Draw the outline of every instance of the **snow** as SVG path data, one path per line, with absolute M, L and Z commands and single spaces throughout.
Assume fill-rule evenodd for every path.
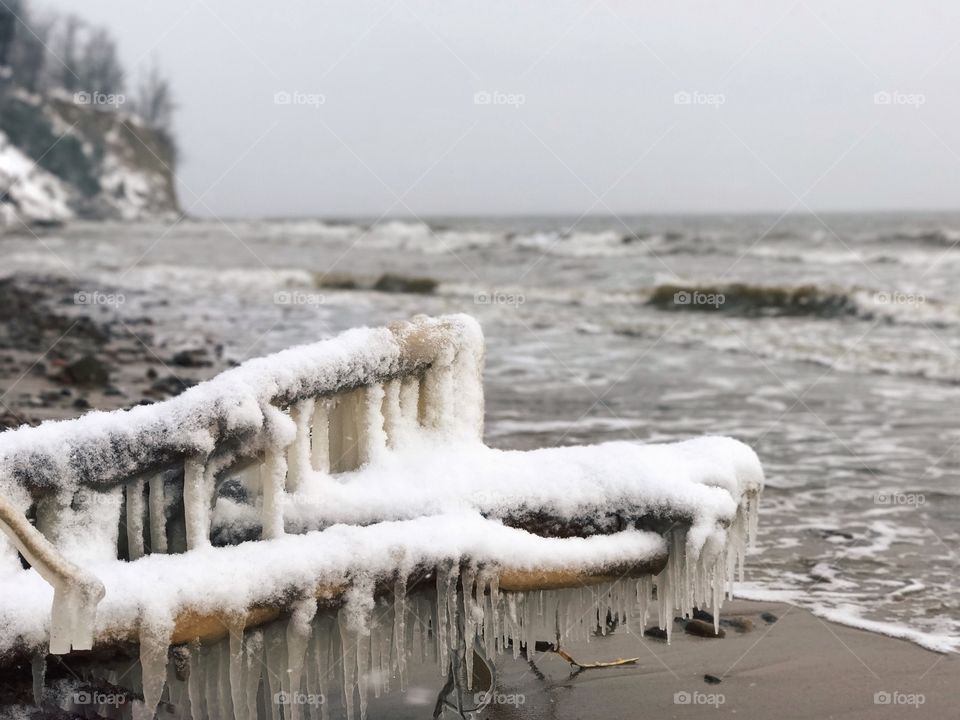
M 0 132 L 0 195 L 6 195 L 10 202 L 0 203 L 0 226 L 16 223 L 19 219 L 26 223 L 35 222 L 57 223 L 72 218 L 73 214 L 68 205 L 70 195 L 66 185 L 58 178 L 42 168 L 11 143 L 5 133 Z
M 9 531 L 30 507 L 30 492 L 38 494 L 37 527 L 47 537 L 20 539 L 21 551 L 45 546 L 48 554 L 0 586 L 0 650 L 19 647 L 56 652 L 140 637 L 143 702 L 137 715 L 150 718 L 164 690 L 168 646 L 178 617 L 189 613 L 226 619 L 235 636 L 221 647 L 190 652 L 190 681 L 170 691 L 194 707 L 233 707 L 238 718 L 251 715 L 250 681 L 260 677 L 259 658 L 292 671 L 278 682 L 267 677 L 271 694 L 297 691 L 311 643 L 343 648 L 345 705 L 365 716 L 367 691 L 381 692 L 391 676 L 403 676 L 406 657 L 429 642 L 402 619 L 404 603 L 420 603 L 432 619 L 432 638 L 442 674 L 459 649 L 479 643 L 493 653 L 557 637 L 586 638 L 607 611 L 624 620 L 634 611 L 645 617 L 655 587 L 660 625 L 670 632 L 675 611 L 690 615 L 695 605 L 717 610 L 732 584 L 754 531 L 763 475 L 756 453 L 731 438 L 707 437 L 671 444 L 618 443 L 517 452 L 496 451 L 483 445 L 482 336 L 476 322 L 464 315 L 345 332 L 337 338 L 251 361 L 164 403 L 0 434 L 1 530 Z M 667 565 L 657 577 L 611 583 L 596 591 L 500 592 L 504 572 L 565 572 L 587 576 L 620 575 L 625 567 Z M 243 634 L 243 619 L 252 607 L 292 607 L 284 629 Z M 436 598 L 408 595 L 405 584 L 415 571 L 436 573 Z M 335 623 L 315 618 L 318 593 L 345 597 Z M 394 588 L 394 621 L 384 625 L 375 590 Z M 217 495 L 218 483 L 236 479 L 249 502 Z M 118 561 L 117 532 L 122 516 L 126 521 L 130 562 Z M 552 528 L 575 528 L 575 537 L 534 535 Z M 212 547 L 211 537 L 237 541 L 225 547 Z M 144 555 L 147 530 L 152 552 Z

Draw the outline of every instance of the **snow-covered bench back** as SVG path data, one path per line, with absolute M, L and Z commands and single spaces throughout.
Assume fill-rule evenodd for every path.
M 483 341 L 479 325 L 466 315 L 432 318 L 421 317 L 385 328 L 351 330 L 331 340 L 294 348 L 240 365 L 165 402 L 112 413 L 92 412 L 76 420 L 49 423 L 0 433 L 0 573 L 19 569 L 18 551 L 55 589 L 50 652 L 60 653 L 92 647 L 93 614 L 105 590 L 97 579 L 81 570 L 84 563 L 209 546 L 212 509 L 222 471 L 244 464 L 259 465 L 263 538 L 279 537 L 284 531 L 284 492 L 297 492 L 306 475 L 351 471 L 418 433 L 431 432 L 451 441 L 482 437 L 483 409 L 482 383 Z M 35 512 L 35 526 L 26 518 Z

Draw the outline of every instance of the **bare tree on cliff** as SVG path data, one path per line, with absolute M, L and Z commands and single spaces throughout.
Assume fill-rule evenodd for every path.
M 53 52 L 60 59 L 53 68 L 51 85 L 72 92 L 80 89 L 80 74 L 82 43 L 83 22 L 77 15 L 69 14 L 61 19 L 59 30 L 55 35 Z
M 7 59 L 12 69 L 14 83 L 31 92 L 37 92 L 43 90 L 44 73 L 47 57 L 47 47 L 54 24 L 53 18 L 49 16 L 38 16 L 22 3 L 10 8 L 16 18 L 12 40 L 9 49 Z
M 99 92 L 109 94 L 118 94 L 123 92 L 124 86 L 123 78 L 124 72 L 119 60 L 115 42 L 105 28 L 96 28 L 91 33 L 84 46 L 78 69 L 79 89 L 89 92 Z
M 172 119 L 176 106 L 169 81 L 162 74 L 155 60 L 146 72 L 142 73 L 137 89 L 135 104 L 136 111 L 147 125 L 152 128 L 169 134 L 172 128 Z

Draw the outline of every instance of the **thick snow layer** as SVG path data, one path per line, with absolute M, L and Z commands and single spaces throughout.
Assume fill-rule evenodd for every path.
M 415 569 L 436 571 L 435 633 L 441 669 L 458 646 L 507 647 L 584 628 L 578 599 L 556 594 L 541 597 L 552 609 L 544 622 L 536 621 L 527 594 L 498 594 L 500 571 L 554 571 L 604 575 L 637 565 L 666 566 L 653 581 L 642 579 L 631 593 L 615 584 L 590 606 L 599 619 L 646 607 L 655 583 L 660 624 L 669 634 L 675 612 L 690 615 L 695 604 L 720 610 L 754 530 L 763 474 L 756 454 L 731 438 L 709 437 L 666 445 L 623 443 L 514 453 L 483 446 L 482 335 L 471 317 L 451 316 L 345 333 L 334 340 L 293 349 L 244 364 L 165 403 L 0 434 L 0 488 L 8 516 L 26 530 L 14 538 L 36 568 L 19 571 L 9 550 L 0 595 L 0 651 L 16 647 L 64 652 L 139 633 L 146 717 L 150 717 L 164 688 L 165 652 L 177 619 L 185 613 L 240 619 L 253 606 L 295 607 L 285 638 L 293 670 L 307 645 L 314 598 L 321 588 L 337 587 L 347 600 L 337 622 L 344 643 L 345 688 L 358 687 L 362 717 L 370 669 L 383 662 L 376 649 L 352 640 L 377 633 L 372 617 L 376 585 L 396 582 L 395 601 L 403 603 L 407 578 Z M 242 708 L 243 640 L 230 644 L 231 703 Z M 125 523 L 128 562 L 118 561 L 117 533 Z M 23 519 L 33 497 L 37 497 L 35 530 Z M 90 591 L 81 597 L 76 579 L 82 572 Z M 402 676 L 403 654 L 394 653 L 393 668 Z M 217 487 L 233 479 L 230 492 L 218 497 Z M 227 547 L 212 548 L 211 537 L 234 543 Z M 492 626 L 482 620 L 488 596 Z
M 0 195 L 6 196 L 6 202 L 0 204 L 0 226 L 15 223 L 18 219 L 28 223 L 35 222 L 54 223 L 64 221 L 74 216 L 68 205 L 69 193 L 64 183 L 55 176 L 40 167 L 10 142 L 6 135 L 0 131 Z
M 98 562 L 87 567 L 105 584 L 106 593 L 97 610 L 97 637 L 108 638 L 115 632 L 123 634 L 142 625 L 169 629 L 175 615 L 185 611 L 224 614 L 239 613 L 254 605 L 279 603 L 289 594 L 314 593 L 319 586 L 343 584 L 354 578 L 384 579 L 400 569 L 409 573 L 417 566 L 459 565 L 461 560 L 492 567 L 503 566 L 521 570 L 591 570 L 662 558 L 668 553 L 665 539 L 656 533 L 632 530 L 587 538 L 544 538 L 482 518 L 479 514 L 458 513 L 364 526 L 337 525 L 321 532 L 284 536 L 268 542 L 249 542 L 233 547 L 196 549 L 184 555 L 150 555 L 133 562 Z M 5 582 L 0 591 L 0 647 L 12 647 L 18 639 L 30 647 L 46 643 L 53 589 L 31 570 L 20 575 L 15 586 Z
M 689 549 L 696 558 L 712 533 L 721 532 L 733 521 L 742 502 L 762 489 L 763 474 L 754 451 L 731 438 L 706 437 L 678 443 L 645 445 L 629 442 L 527 451 L 500 451 L 475 442 L 445 443 L 430 441 L 430 437 L 384 456 L 378 463 L 333 478 L 315 472 L 307 484 L 315 490 L 285 496 L 287 530 L 315 529 L 339 522 L 360 524 L 462 510 L 476 510 L 490 516 L 518 518 L 527 513 L 545 513 L 562 519 L 601 518 L 610 513 L 628 517 L 652 516 L 689 523 Z M 214 523 L 222 526 L 237 525 L 239 530 L 258 520 L 254 509 L 220 501 Z

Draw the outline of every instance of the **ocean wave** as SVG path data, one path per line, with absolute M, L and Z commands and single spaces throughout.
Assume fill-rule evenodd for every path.
M 880 233 L 865 237 L 863 241 L 881 244 L 886 243 L 907 243 L 925 245 L 941 248 L 950 248 L 960 245 L 960 230 L 941 227 L 939 228 L 919 228 Z

